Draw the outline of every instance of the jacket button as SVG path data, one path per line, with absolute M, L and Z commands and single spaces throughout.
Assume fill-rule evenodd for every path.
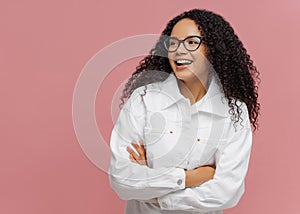
M 182 184 L 182 180 L 180 178 L 177 182 L 178 185 L 181 185 Z
M 200 138 L 197 138 L 197 142 L 200 142 Z
M 173 131 L 172 130 L 168 133 L 173 134 Z

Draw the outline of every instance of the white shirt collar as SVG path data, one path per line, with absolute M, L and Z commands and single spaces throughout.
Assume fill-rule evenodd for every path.
M 225 99 L 224 93 L 223 93 L 217 78 L 215 75 L 212 75 L 211 80 L 208 87 L 207 93 L 197 102 L 191 106 L 196 111 L 206 112 L 223 117 L 227 117 L 229 112 L 229 108 L 227 103 L 227 99 Z M 180 92 L 177 81 L 176 76 L 171 72 L 169 76 L 165 81 L 159 83 L 160 90 L 170 98 L 166 99 L 162 109 L 165 109 L 178 102 L 183 99 L 187 99 Z

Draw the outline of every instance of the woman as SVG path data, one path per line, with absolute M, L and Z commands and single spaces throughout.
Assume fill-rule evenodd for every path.
M 159 40 L 148 56 L 143 59 L 127 83 L 123 92 L 122 101 L 129 98 L 123 107 L 111 135 L 111 146 L 112 154 L 110 170 L 110 179 L 111 185 L 121 199 L 127 200 L 126 205 L 126 213 L 130 214 L 143 213 L 201 213 L 220 214 L 222 210 L 236 205 L 244 192 L 244 179 L 247 171 L 252 141 L 252 133 L 251 124 L 255 131 L 258 124 L 259 105 L 256 82 L 259 74 L 241 42 L 235 34 L 231 26 L 220 16 L 209 11 L 195 9 L 183 13 L 169 21 Z

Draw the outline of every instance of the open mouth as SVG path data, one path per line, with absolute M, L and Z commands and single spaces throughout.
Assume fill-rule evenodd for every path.
M 191 60 L 183 59 L 179 59 L 174 61 L 177 66 L 180 66 L 189 65 L 193 62 Z

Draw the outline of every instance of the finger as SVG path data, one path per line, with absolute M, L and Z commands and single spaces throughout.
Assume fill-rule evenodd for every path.
M 136 144 L 132 144 L 133 147 L 138 151 L 140 155 L 136 160 L 137 160 L 139 164 L 144 165 L 145 165 L 146 158 L 145 151 L 143 146 L 140 146 Z
M 144 144 L 140 139 L 138 142 L 138 145 L 143 146 Z
M 130 161 L 136 163 L 137 163 L 137 162 L 131 154 L 129 156 Z
M 128 153 L 132 155 L 135 160 L 138 160 L 140 155 L 138 155 L 132 148 L 131 149 L 129 145 L 127 148 L 127 151 L 130 152 Z
M 132 142 L 131 145 L 127 146 L 127 148 L 126 148 L 128 152 L 134 154 L 134 152 L 137 156 L 141 155 L 137 152 L 139 151 L 136 151 L 136 147 L 135 149 Z
M 146 152 L 145 147 L 143 142 L 141 140 L 137 143 L 140 145 L 140 148 L 142 152 L 140 153 L 143 153 L 145 156 Z
M 138 150 L 139 150 L 139 145 L 134 141 L 132 141 L 131 144 L 131 148 L 139 157 L 140 154 Z
M 145 150 L 143 145 L 139 145 L 139 144 L 132 143 L 131 145 L 133 146 L 140 155 L 141 156 L 143 156 L 140 158 L 144 158 L 145 154 Z
M 137 162 L 141 165 L 146 165 L 146 158 L 144 146 L 140 146 L 140 145 L 134 143 L 130 144 L 138 151 L 140 155 L 139 156 L 135 158 Z
M 145 153 L 145 148 L 144 143 L 140 140 L 138 143 L 138 144 L 142 149 L 143 147 L 143 149 Z

